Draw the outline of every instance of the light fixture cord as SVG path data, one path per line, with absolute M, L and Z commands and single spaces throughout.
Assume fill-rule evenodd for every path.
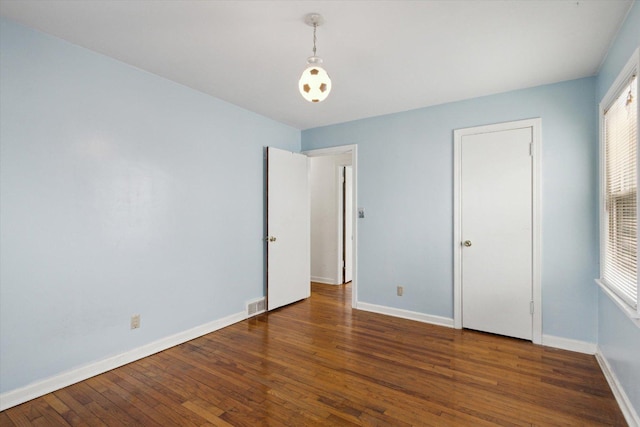
M 316 56 L 316 33 L 317 23 L 314 22 L 313 41 L 313 56 Z

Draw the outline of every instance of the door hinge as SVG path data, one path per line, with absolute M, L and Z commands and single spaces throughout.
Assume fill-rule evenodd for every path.
M 534 313 L 534 303 L 532 300 L 530 303 L 530 314 L 533 315 Z

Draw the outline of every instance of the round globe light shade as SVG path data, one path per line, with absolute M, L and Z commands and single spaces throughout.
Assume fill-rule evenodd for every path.
M 309 102 L 320 102 L 327 98 L 331 90 L 331 79 L 325 70 L 316 64 L 310 64 L 303 72 L 299 81 L 299 89 L 302 96 Z

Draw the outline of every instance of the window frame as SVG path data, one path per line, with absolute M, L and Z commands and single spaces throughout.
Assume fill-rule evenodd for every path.
M 640 81 L 640 47 L 633 54 L 599 104 L 599 146 L 600 174 L 599 178 L 600 194 L 599 212 L 600 216 L 600 270 L 599 277 L 596 282 L 608 297 L 612 299 L 627 316 L 640 326 L 640 294 L 636 298 L 636 309 L 615 292 L 603 277 L 603 273 L 605 262 L 607 242 L 607 225 L 609 217 L 606 207 L 607 203 L 606 184 L 606 145 L 604 119 L 605 110 L 617 99 L 624 87 L 628 85 L 631 78 L 635 73 L 637 81 Z M 636 207 L 637 240 L 636 255 L 636 262 L 640 261 L 639 253 L 640 243 L 640 202 Z M 640 138 L 636 150 L 636 191 L 640 190 L 640 152 Z M 640 128 L 640 104 L 638 96 L 640 92 L 640 84 L 636 84 L 636 91 L 634 95 L 636 100 L 636 114 Z M 640 288 L 636 278 L 636 289 Z

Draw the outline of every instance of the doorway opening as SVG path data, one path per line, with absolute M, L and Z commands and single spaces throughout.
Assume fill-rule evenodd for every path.
M 357 306 L 357 224 L 355 215 L 357 195 L 357 145 L 349 145 L 302 152 L 310 158 L 311 232 L 311 282 L 333 285 L 351 284 L 351 307 Z

